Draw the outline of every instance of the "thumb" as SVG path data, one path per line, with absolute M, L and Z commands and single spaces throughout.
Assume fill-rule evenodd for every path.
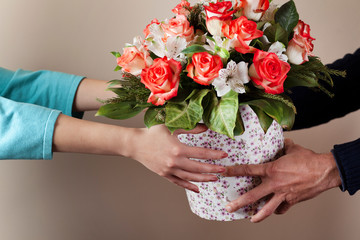
M 205 124 L 197 124 L 197 125 L 194 129 L 190 130 L 178 129 L 174 131 L 174 134 L 178 135 L 181 134 L 197 134 L 205 132 L 205 131 L 209 129 L 208 128 Z

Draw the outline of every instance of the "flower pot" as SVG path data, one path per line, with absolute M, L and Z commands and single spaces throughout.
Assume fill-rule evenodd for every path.
M 241 164 L 261 164 L 276 159 L 282 151 L 284 144 L 283 129 L 275 120 L 265 134 L 263 129 L 262 129 L 256 114 L 249 106 L 241 106 L 240 110 L 246 131 L 243 134 L 232 139 L 222 134 L 209 130 L 200 134 L 185 134 L 179 135 L 179 140 L 184 143 L 190 146 L 209 148 L 218 150 L 222 150 L 228 153 L 228 157 L 220 160 L 203 160 L 195 159 L 199 161 L 226 166 Z M 244 207 L 233 213 L 228 213 L 225 209 L 227 203 L 237 198 L 250 190 L 262 182 L 259 178 L 247 177 L 225 177 L 219 174 L 217 182 L 195 183 L 199 188 L 200 193 L 195 193 L 186 189 L 189 204 L 192 212 L 204 219 L 222 221 L 230 221 L 247 218 L 255 214 L 264 204 L 266 200 L 261 200 L 254 204 Z

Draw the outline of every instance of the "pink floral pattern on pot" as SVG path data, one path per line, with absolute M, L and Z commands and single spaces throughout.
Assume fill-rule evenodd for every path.
M 234 140 L 222 134 L 209 130 L 201 134 L 183 134 L 178 137 L 181 142 L 191 146 L 201 147 L 222 150 L 228 153 L 228 157 L 221 160 L 204 160 L 196 159 L 198 161 L 229 166 L 239 164 L 261 164 L 276 159 L 282 151 L 284 144 L 283 129 L 275 120 L 265 134 L 254 111 L 248 106 L 241 106 L 240 110 L 246 131 L 241 136 L 236 136 Z M 255 214 L 265 203 L 265 200 L 261 200 L 255 204 L 247 206 L 233 213 L 228 213 L 225 209 L 226 204 L 230 201 L 234 200 L 250 190 L 260 183 L 261 179 L 250 177 L 225 177 L 218 174 L 218 182 L 194 183 L 199 187 L 200 193 L 195 193 L 186 189 L 189 204 L 192 212 L 204 219 L 222 221 L 230 221 L 248 218 Z

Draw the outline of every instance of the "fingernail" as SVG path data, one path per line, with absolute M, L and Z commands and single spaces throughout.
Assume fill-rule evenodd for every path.
M 228 154 L 227 153 L 223 153 L 222 158 L 224 158 L 228 157 Z
M 228 205 L 225 207 L 226 211 L 227 211 L 231 213 L 232 211 L 232 210 L 231 206 Z
M 220 169 L 219 167 L 218 173 L 223 173 L 227 170 L 226 169 L 225 167 L 221 167 Z
M 218 178 L 215 176 L 211 178 L 211 181 L 218 181 Z

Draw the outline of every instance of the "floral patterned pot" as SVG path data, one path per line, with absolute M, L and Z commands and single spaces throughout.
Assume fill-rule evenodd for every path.
M 234 140 L 222 134 L 209 130 L 201 134 L 185 134 L 179 135 L 179 140 L 187 145 L 192 146 L 222 150 L 228 153 L 228 157 L 221 160 L 197 160 L 203 162 L 228 166 L 239 164 L 259 164 L 273 160 L 281 153 L 284 145 L 284 140 L 282 128 L 275 120 L 265 134 L 254 111 L 248 106 L 241 106 L 240 110 L 246 131 L 240 136 L 236 136 Z M 226 204 L 253 188 L 261 182 L 261 179 L 250 177 L 226 177 L 218 175 L 219 180 L 216 182 L 198 183 L 194 183 L 199 187 L 200 193 L 195 193 L 186 189 L 187 195 L 192 212 L 204 219 L 222 221 L 230 221 L 247 218 L 253 215 L 265 204 L 265 200 L 261 200 L 255 204 L 245 207 L 233 213 L 228 213 L 225 209 Z

